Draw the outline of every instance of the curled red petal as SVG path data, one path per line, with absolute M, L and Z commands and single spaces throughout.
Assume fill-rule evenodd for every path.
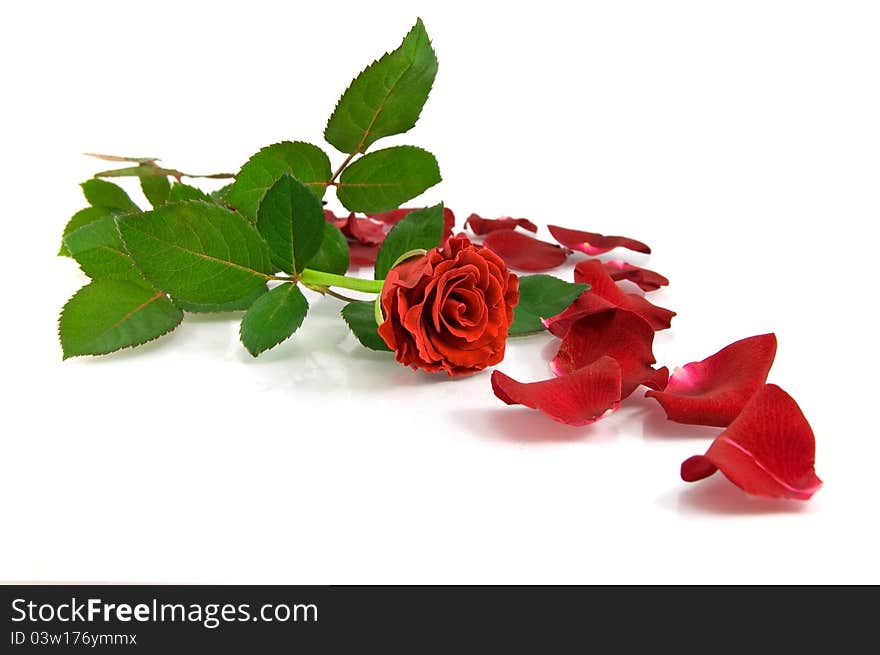
M 622 247 L 641 253 L 650 254 L 651 250 L 646 244 L 636 240 L 620 236 L 607 236 L 597 233 L 569 229 L 549 224 L 548 229 L 556 240 L 565 247 L 593 256 L 605 253 L 617 247 Z
M 612 309 L 577 320 L 566 335 L 550 365 L 556 375 L 566 375 L 591 364 L 604 356 L 612 357 L 621 367 L 621 399 L 628 397 L 639 386 L 644 384 L 654 389 L 664 388 L 668 377 L 668 368 L 656 370 L 652 366 L 656 361 L 652 349 L 655 332 L 647 322 L 636 314 L 620 309 Z
M 660 287 L 669 285 L 669 280 L 664 276 L 651 270 L 640 267 L 621 261 L 608 261 L 603 263 L 603 266 L 614 281 L 628 280 L 640 287 L 643 291 L 648 292 L 658 290 Z
M 543 271 L 555 268 L 563 264 L 568 256 L 568 251 L 560 247 L 511 230 L 498 230 L 488 234 L 483 241 L 482 245 L 491 250 L 501 257 L 508 266 L 525 271 Z
M 610 357 L 603 357 L 588 366 L 564 376 L 532 383 L 521 383 L 496 370 L 491 377 L 492 387 L 496 396 L 507 404 L 520 404 L 542 412 L 557 421 L 574 426 L 584 426 L 595 422 L 616 410 L 620 403 L 621 371 L 617 362 Z
M 527 219 L 523 218 L 502 217 L 495 219 L 484 218 L 473 212 L 465 221 L 465 227 L 469 227 L 474 234 L 479 235 L 483 235 L 500 230 L 512 230 L 519 226 L 531 232 L 537 232 L 538 228 L 534 223 Z
M 353 212 L 345 217 L 338 217 L 330 210 L 324 209 L 326 221 L 333 223 L 349 240 L 353 240 L 365 245 L 378 245 L 383 242 L 388 230 L 385 223 L 366 217 L 358 217 Z
M 563 312 L 544 321 L 545 326 L 552 334 L 563 338 L 574 322 L 578 319 L 616 307 L 635 313 L 649 323 L 654 330 L 668 329 L 675 312 L 655 305 L 639 294 L 628 294 L 622 291 L 607 272 L 600 260 L 589 260 L 577 263 L 574 276 L 576 282 L 589 284 L 591 288 L 580 296 Z
M 386 224 L 369 218 L 359 218 L 352 214 L 348 218 L 346 226 L 342 231 L 347 236 L 364 245 L 372 246 L 381 244 L 384 240 L 387 234 L 386 229 Z
M 815 438 L 810 426 L 794 399 L 776 385 L 766 384 L 751 398 L 735 421 L 714 441 L 705 454 L 689 458 L 681 465 L 681 477 L 686 481 L 694 481 L 710 476 L 718 469 L 736 485 L 748 493 L 757 496 L 807 500 L 821 487 L 822 482 L 815 473 Z
M 647 395 L 654 398 L 662 406 L 670 420 L 682 423 L 724 427 L 730 425 L 743 410 L 746 404 L 755 393 L 763 387 L 775 357 L 778 341 L 773 333 L 746 338 L 731 344 L 715 354 L 701 361 L 687 364 L 675 370 L 664 391 L 649 391 Z

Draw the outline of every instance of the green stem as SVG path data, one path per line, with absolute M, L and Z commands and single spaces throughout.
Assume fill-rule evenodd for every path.
M 346 302 L 355 302 L 360 300 L 360 299 L 348 297 L 329 288 L 329 287 L 317 285 L 305 285 L 306 287 L 323 295 L 328 295 L 343 301 Z
M 309 269 L 305 269 L 299 274 L 299 278 L 305 285 L 313 285 L 329 287 L 339 287 L 369 293 L 380 293 L 385 280 L 372 280 L 338 275 Z
M 331 179 L 329 180 L 328 185 L 333 185 L 336 181 L 339 176 L 358 153 L 357 149 L 355 152 L 348 155 L 336 171 L 332 175 Z

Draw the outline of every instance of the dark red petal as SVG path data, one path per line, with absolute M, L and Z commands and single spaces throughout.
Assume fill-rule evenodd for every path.
M 641 253 L 650 254 L 651 250 L 647 245 L 634 239 L 618 236 L 607 236 L 597 233 L 569 229 L 549 224 L 548 229 L 556 240 L 564 246 L 593 256 L 607 252 L 617 247 L 622 247 Z
M 737 486 L 751 495 L 807 500 L 821 487 L 822 482 L 815 473 L 815 438 L 810 426 L 796 402 L 784 391 L 776 385 L 766 384 L 753 396 L 736 419 L 712 444 L 704 455 L 689 458 L 681 465 L 681 477 L 686 481 L 695 481 L 708 476 L 719 470 Z
M 345 229 L 348 222 L 349 217 L 338 217 L 330 210 L 325 209 L 324 211 L 326 220 L 332 223 L 341 230 Z
M 354 239 L 360 243 L 366 245 L 374 246 L 382 243 L 386 236 L 386 224 L 369 218 L 358 218 L 352 213 L 348 219 L 346 226 L 342 231 L 347 236 Z
M 655 370 L 652 366 L 656 361 L 652 350 L 654 331 L 649 324 L 636 314 L 620 309 L 613 309 L 580 319 L 571 326 L 550 366 L 556 375 L 566 375 L 591 364 L 604 356 L 610 356 L 620 364 L 622 381 L 621 399 L 628 397 L 641 384 L 657 389 L 665 387 L 668 376 L 668 368 Z
M 493 372 L 491 379 L 493 390 L 496 396 L 507 404 L 521 404 L 544 413 L 554 420 L 574 426 L 584 426 L 595 422 L 617 409 L 620 401 L 621 378 L 620 365 L 611 357 L 603 357 L 592 364 L 565 376 L 532 383 L 521 383 L 497 370 Z
M 543 271 L 555 268 L 563 264 L 568 256 L 568 251 L 560 247 L 511 230 L 499 230 L 488 234 L 482 244 L 500 256 L 508 266 L 525 271 Z
M 465 227 L 469 227 L 474 234 L 479 235 L 484 235 L 499 230 L 512 230 L 519 227 L 532 232 L 537 232 L 538 227 L 528 219 L 522 218 L 503 217 L 495 219 L 484 218 L 473 212 L 465 221 Z
M 656 330 L 668 329 L 676 312 L 654 305 L 641 295 L 624 293 L 613 280 L 599 260 L 589 260 L 577 263 L 574 276 L 576 282 L 590 284 L 591 288 L 576 299 L 565 311 L 544 321 L 545 325 L 552 334 L 563 338 L 574 322 L 580 318 L 616 307 L 628 310 L 642 317 Z
M 345 217 L 338 217 L 331 210 L 324 210 L 326 220 L 332 223 L 343 232 L 346 237 L 353 239 L 365 245 L 378 245 L 383 242 L 388 230 L 386 224 L 369 218 L 357 217 L 353 212 Z
M 357 243 L 349 243 L 350 253 L 350 261 L 351 265 L 367 266 L 371 266 L 375 264 L 379 248 L 378 246 L 370 246 Z
M 731 424 L 754 394 L 763 387 L 776 354 L 777 342 L 774 334 L 765 334 L 744 339 L 729 345 L 717 353 L 699 362 L 689 363 L 674 371 L 664 391 L 649 391 L 647 395 L 657 400 L 664 409 L 669 419 L 681 423 L 724 427 Z
M 712 462 L 703 455 L 696 455 L 689 458 L 682 463 L 680 470 L 680 474 L 683 480 L 687 482 L 694 482 L 713 475 L 718 469 Z
M 455 225 L 455 216 L 451 209 L 444 207 L 443 211 L 444 225 L 443 234 L 441 240 L 441 244 L 446 242 L 452 236 Z
M 622 261 L 610 261 L 602 263 L 604 267 L 614 281 L 628 280 L 639 286 L 643 291 L 648 292 L 654 291 L 669 284 L 669 280 L 664 276 L 651 270 L 632 265 Z

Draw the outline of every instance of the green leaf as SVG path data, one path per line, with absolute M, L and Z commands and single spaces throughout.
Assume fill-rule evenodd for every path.
M 183 313 L 164 294 L 141 284 L 123 280 L 102 279 L 93 281 L 78 291 L 66 304 L 62 310 L 59 323 L 59 334 L 64 358 L 82 355 L 100 355 L 127 347 L 139 345 L 170 332 L 182 321 Z
M 209 194 L 211 200 L 215 201 L 216 203 L 224 206 L 228 204 L 228 200 L 227 197 L 232 188 L 233 184 L 228 184 L 218 189 L 217 189 Z
M 289 337 L 300 327 L 308 311 L 308 302 L 296 284 L 286 283 L 273 289 L 254 302 L 241 321 L 240 337 L 247 350 L 255 357 L 264 351 L 276 346 Z
M 146 284 L 126 251 L 116 226 L 116 216 L 111 214 L 102 217 L 69 233 L 64 239 L 64 243 L 71 255 L 79 264 L 84 273 L 93 279 L 109 278 L 116 279 L 125 279 Z
M 290 174 L 309 187 L 318 198 L 322 198 L 332 174 L 328 157 L 319 147 L 304 142 L 281 142 L 264 148 L 254 155 L 243 165 L 226 197 L 227 202 L 249 219 L 255 219 L 259 203 L 266 191 L 285 173 Z
M 438 63 L 421 19 L 419 19 L 398 48 L 372 64 L 358 75 L 341 97 L 325 129 L 324 139 L 344 153 L 364 152 L 373 142 L 382 137 L 406 132 L 414 126 L 427 99 L 437 72 Z
M 319 250 L 307 263 L 307 267 L 318 271 L 342 275 L 347 272 L 350 262 L 350 255 L 348 241 L 339 228 L 329 222 L 325 222 L 322 241 Z
M 122 188 L 115 184 L 101 179 L 93 178 L 81 184 L 84 195 L 91 206 L 120 212 L 141 211 Z
M 130 177 L 144 178 L 147 177 L 179 177 L 185 174 L 175 169 L 164 168 L 145 163 L 141 165 L 107 170 L 96 173 L 94 177 L 99 178 Z
M 441 181 L 441 177 L 437 161 L 431 153 L 415 146 L 398 146 L 372 152 L 357 160 L 346 168 L 340 176 L 337 191 L 338 200 L 350 211 L 369 213 L 377 213 L 394 209 Z
M 140 180 L 141 187 L 144 194 L 147 199 L 154 208 L 165 204 L 169 198 L 171 186 L 167 177 L 163 176 L 142 176 Z
M 348 303 L 342 310 L 342 315 L 352 332 L 361 344 L 370 349 L 380 351 L 392 351 L 379 334 L 374 309 L 374 301 L 358 301 Z
M 249 309 L 257 299 L 266 294 L 269 289 L 264 285 L 257 288 L 252 292 L 245 296 L 236 300 L 223 303 L 204 304 L 192 303 L 178 299 L 174 301 L 176 305 L 185 311 L 191 313 L 218 313 L 240 311 Z
M 254 226 L 239 214 L 206 202 L 191 201 L 183 203 L 170 204 L 140 215 L 122 217 L 118 219 L 119 230 L 128 252 L 143 275 L 155 286 L 184 301 L 199 304 L 213 304 L 231 302 L 246 296 L 265 283 L 273 269 L 268 248 Z
M 168 202 L 180 202 L 188 200 L 195 200 L 212 201 L 208 194 L 193 186 L 178 182 L 175 182 L 170 189 Z
M 443 203 L 434 206 L 413 211 L 407 214 L 388 234 L 378 252 L 375 267 L 375 279 L 379 280 L 384 279 L 392 266 L 399 257 L 409 251 L 419 249 L 429 250 L 438 246 L 443 235 Z
M 108 215 L 114 215 L 111 211 L 98 207 L 88 207 L 75 213 L 68 222 L 63 230 L 62 243 L 58 255 L 61 256 L 70 256 L 70 252 L 63 241 L 64 237 L 76 230 L 88 224 Z
M 258 208 L 256 224 L 258 230 L 268 244 L 274 264 L 285 272 L 292 274 L 301 271 L 309 260 L 317 253 L 322 241 L 326 222 L 321 202 L 306 186 L 289 174 L 283 174 L 265 194 Z
M 539 274 L 519 277 L 519 302 L 514 311 L 514 319 L 509 329 L 509 335 L 514 336 L 543 331 L 545 327 L 541 320 L 554 316 L 567 308 L 577 297 L 590 288 L 590 285 L 569 283 L 550 275 Z
M 173 177 L 178 179 L 182 177 L 212 179 L 230 179 L 236 177 L 228 173 L 204 174 L 196 174 L 186 173 L 180 170 L 161 167 L 151 164 L 145 164 L 140 165 L 106 170 L 95 174 L 94 177 L 99 178 L 130 177 L 136 177 L 140 178 L 149 177 Z

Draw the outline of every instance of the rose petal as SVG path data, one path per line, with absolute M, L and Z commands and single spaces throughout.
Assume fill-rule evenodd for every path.
M 614 281 L 628 280 L 639 286 L 643 291 L 648 292 L 654 291 L 669 284 L 669 280 L 664 276 L 651 270 L 632 265 L 622 261 L 610 261 L 602 263 L 605 269 Z
M 727 478 L 750 495 L 807 500 L 821 487 L 822 483 L 814 471 L 815 439 L 810 426 L 796 402 L 777 385 L 767 384 L 752 397 L 736 420 L 714 441 L 705 454 L 692 457 L 681 464 L 681 476 L 683 480 L 691 482 L 705 478 L 720 469 Z
M 511 230 L 500 230 L 489 233 L 483 241 L 482 245 L 491 250 L 501 257 L 508 266 L 526 271 L 543 271 L 558 267 L 565 262 L 569 252 L 560 247 Z
M 336 216 L 334 212 L 330 210 L 325 209 L 324 211 L 325 217 L 327 221 L 333 223 L 335 227 L 339 228 L 340 230 L 344 230 L 348 222 L 349 216 L 354 214 L 344 217 L 340 217 Z
M 350 240 L 354 240 L 365 245 L 380 245 L 384 240 L 388 230 L 386 224 L 369 218 L 357 217 L 353 212 L 345 217 L 338 217 L 331 210 L 324 210 L 326 220 L 334 224 Z
M 518 278 L 505 267 L 503 261 L 493 252 L 475 245 L 467 237 L 456 237 L 422 255 L 408 259 L 389 271 L 380 296 L 384 320 L 378 327 L 378 332 L 401 364 L 431 372 L 445 371 L 449 376 L 468 375 L 498 363 L 503 359 L 508 331 L 518 299 Z
M 484 235 L 499 230 L 512 230 L 519 227 L 532 232 L 537 232 L 537 226 L 528 219 L 522 218 L 503 217 L 495 219 L 484 218 L 473 212 L 465 221 L 465 227 L 469 227 L 474 234 L 479 235 Z
M 655 332 L 646 321 L 634 313 L 619 309 L 614 309 L 580 319 L 573 324 L 550 365 L 556 375 L 566 375 L 591 364 L 604 356 L 610 356 L 620 365 L 622 382 L 621 399 L 628 397 L 638 386 L 643 384 L 654 389 L 663 389 L 668 378 L 668 368 L 655 369 L 651 366 L 656 362 L 652 349 Z
M 370 246 L 355 242 L 349 244 L 350 264 L 361 266 L 371 266 L 375 264 L 379 248 L 379 246 Z
M 386 224 L 369 218 L 357 218 L 354 214 L 350 214 L 346 226 L 342 230 L 345 235 L 354 239 L 364 245 L 380 245 L 384 240 L 386 236 Z
M 607 236 L 597 233 L 569 229 L 549 224 L 548 229 L 556 240 L 564 246 L 593 256 L 607 252 L 617 247 L 622 247 L 641 253 L 650 254 L 651 250 L 647 245 L 634 239 L 618 236 Z
M 616 410 L 620 403 L 621 373 L 619 364 L 611 357 L 603 357 L 590 365 L 565 376 L 532 383 L 521 383 L 497 370 L 493 372 L 491 379 L 493 390 L 496 396 L 507 404 L 521 404 L 544 413 L 554 420 L 573 426 L 584 426 L 595 422 Z
M 689 363 L 674 371 L 665 390 L 648 392 L 664 409 L 669 419 L 681 423 L 724 427 L 731 424 L 754 394 L 763 387 L 776 354 L 777 342 L 774 334 L 765 334 L 744 339 L 729 345 L 717 353 L 699 362 Z
M 590 284 L 591 288 L 576 299 L 568 308 L 558 315 L 545 320 L 544 324 L 551 333 L 559 337 L 564 337 L 574 322 L 583 317 L 618 307 L 637 314 L 649 323 L 654 330 L 669 329 L 672 318 L 676 315 L 673 311 L 654 305 L 641 295 L 624 293 L 613 280 L 599 260 L 587 260 L 576 264 L 574 276 L 576 282 Z

